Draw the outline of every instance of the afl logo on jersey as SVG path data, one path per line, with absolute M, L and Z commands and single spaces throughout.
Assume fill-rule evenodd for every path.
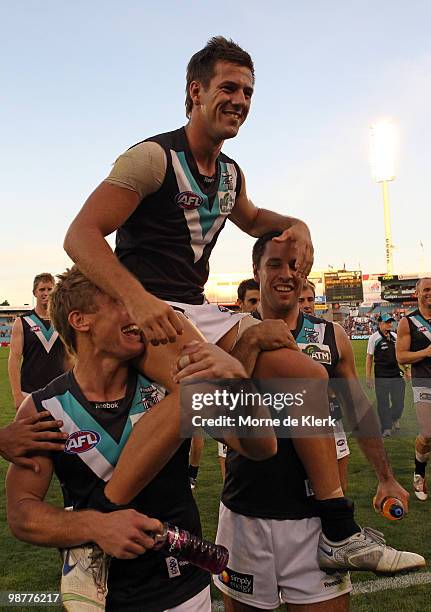
M 191 191 L 185 191 L 187 192 L 182 192 L 178 194 L 175 198 L 175 203 L 182 208 L 186 210 L 193 210 L 199 207 L 203 202 L 203 198 L 199 195 Z
M 35 325 L 31 327 L 30 326 L 30 331 L 36 333 L 40 332 L 41 330 L 40 326 L 36 325 Z
M 65 452 L 69 454 L 78 454 L 83 453 L 92 449 L 99 443 L 101 438 L 100 434 L 94 431 L 90 430 L 83 430 L 81 431 L 76 431 L 71 434 L 66 441 L 65 446 Z

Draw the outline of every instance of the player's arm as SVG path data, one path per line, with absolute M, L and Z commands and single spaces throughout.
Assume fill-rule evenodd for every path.
M 284 321 L 280 320 L 272 320 L 268 319 L 260 322 L 246 329 L 232 350 L 231 354 L 243 364 L 248 376 L 251 376 L 255 367 L 257 359 L 261 351 L 270 351 L 282 348 L 289 348 L 295 350 L 299 349 L 288 327 Z
M 431 357 L 431 345 L 424 349 L 415 352 L 410 350 L 411 342 L 411 338 L 408 320 L 404 317 L 399 323 L 397 330 L 396 351 L 397 362 L 402 365 L 416 363 L 427 357 Z
M 336 342 L 340 357 L 336 369 L 336 385 L 334 389 L 343 406 L 346 415 L 356 433 L 358 443 L 364 455 L 372 467 L 378 479 L 379 483 L 376 495 L 376 508 L 380 503 L 385 497 L 393 496 L 401 500 L 407 511 L 409 495 L 395 478 L 389 463 L 380 434 L 380 428 L 374 411 L 360 384 L 355 364 L 353 349 L 345 331 L 341 326 L 334 324 Z
M 369 388 L 373 388 L 372 365 L 373 367 L 373 355 L 367 353 L 366 358 L 366 381 L 367 385 Z
M 44 501 L 53 473 L 53 462 L 49 454 L 42 454 L 36 457 L 41 470 L 37 473 L 12 464 L 8 471 L 6 480 L 7 508 L 9 526 L 15 537 L 31 544 L 64 548 L 83 544 L 87 542 L 95 542 L 108 554 L 121 558 L 133 558 L 153 546 L 153 539 L 145 531 L 161 532 L 161 525 L 159 521 L 151 519 L 132 510 L 126 510 L 105 514 L 90 510 L 86 511 L 69 512 L 54 506 Z M 20 418 L 31 418 L 35 416 L 36 411 L 32 398 L 27 398 L 20 411 Z
M 399 370 L 403 373 L 405 380 L 411 380 L 411 369 L 410 364 L 406 363 L 407 364 L 401 364 L 397 359 Z M 399 334 L 395 333 L 395 341 L 397 341 L 398 335 Z
M 136 277 L 121 264 L 113 252 L 105 238 L 120 227 L 134 212 L 142 198 L 158 190 L 164 175 L 156 181 L 153 168 L 155 151 L 160 150 L 163 161 L 164 151 L 153 143 L 143 143 L 139 150 L 141 155 L 138 161 L 130 153 L 120 157 L 107 180 L 103 181 L 89 197 L 69 228 L 64 241 L 64 248 L 68 254 L 86 276 L 109 295 L 123 302 L 134 321 L 143 331 L 147 340 L 156 344 L 160 342 L 175 341 L 177 334 L 182 332 L 182 325 L 174 311 L 169 305 L 147 292 Z M 122 164 L 127 165 L 124 171 L 129 182 L 122 182 Z
M 241 172 L 242 181 L 240 194 L 237 196 L 235 204 L 229 219 L 243 231 L 252 236 L 257 238 L 270 231 L 279 230 L 283 232 L 280 236 L 274 239 L 281 242 L 289 240 L 293 243 L 296 251 L 295 256 L 298 271 L 306 277 L 310 271 L 313 263 L 314 251 L 308 226 L 302 221 L 293 217 L 284 216 L 272 211 L 256 207 L 247 196 L 245 179 L 243 173 Z
M 371 336 L 368 341 L 365 367 L 366 371 L 366 383 L 369 388 L 373 388 L 373 383 L 372 370 L 373 364 L 374 344 Z
M 27 393 L 24 393 L 21 388 L 21 364 L 24 346 L 24 337 L 23 326 L 21 318 L 17 317 L 14 322 L 12 329 L 8 362 L 8 375 L 15 406 L 17 410 L 27 395 Z

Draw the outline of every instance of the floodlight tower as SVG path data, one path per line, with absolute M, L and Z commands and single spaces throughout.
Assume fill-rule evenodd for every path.
M 373 179 L 378 183 L 382 183 L 384 209 L 385 243 L 386 260 L 387 274 L 393 274 L 393 246 L 392 242 L 388 190 L 388 182 L 395 179 L 394 161 L 395 143 L 395 129 L 393 124 L 389 121 L 383 121 L 370 126 L 370 157 Z

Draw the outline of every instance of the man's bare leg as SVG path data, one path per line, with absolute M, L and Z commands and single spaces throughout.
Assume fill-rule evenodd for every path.
M 171 370 L 179 356 L 184 345 L 193 340 L 202 340 L 202 334 L 183 316 L 184 331 L 175 343 L 156 346 L 148 345 L 146 352 L 139 361 L 138 367 L 147 377 L 168 389 L 172 394 L 163 400 L 137 423 L 124 449 L 111 479 L 104 492 L 109 500 L 119 505 L 128 503 L 162 468 L 175 452 L 181 443 L 179 435 L 179 391 L 172 379 Z M 317 499 L 325 500 L 343 496 L 340 482 L 333 438 L 314 438 L 303 439 L 296 438 L 294 442 L 296 450 L 313 485 Z M 286 349 L 262 353 L 259 357 L 255 372 L 255 377 L 268 378 L 282 378 L 323 379 L 326 375 L 323 368 L 299 352 Z M 236 339 L 238 331 L 237 325 L 218 342 L 221 347 L 231 349 Z
M 285 607 L 288 612 L 348 612 L 350 605 L 350 598 L 349 594 L 344 594 L 340 596 L 326 601 L 308 604 L 286 604 Z M 223 593 L 224 608 L 226 612 L 259 612 L 263 609 L 250 606 L 248 605 L 233 599 Z
M 347 455 L 336 461 L 338 462 L 338 466 L 341 485 L 341 486 L 344 493 L 345 495 L 347 490 L 348 484 L 348 468 L 349 456 Z
M 261 612 L 263 609 L 251 606 L 238 601 L 223 593 L 223 598 L 224 608 L 225 612 Z
M 109 501 L 117 505 L 127 504 L 147 485 L 172 457 L 183 441 L 180 437 L 180 395 L 179 386 L 172 381 L 171 369 L 178 358 L 184 345 L 193 340 L 202 340 L 202 334 L 184 317 L 180 315 L 184 324 L 184 331 L 175 343 L 162 345 L 155 347 L 150 344 L 136 366 L 146 377 L 166 388 L 171 393 L 141 418 L 135 426 L 124 448 L 111 478 L 105 488 L 105 494 Z
M 322 437 L 313 436 L 304 438 L 294 437 L 293 442 L 296 451 L 302 462 L 313 487 L 317 499 L 322 500 L 343 497 L 336 455 L 334 436 Z M 320 382 L 315 391 L 318 395 L 311 397 L 313 390 L 311 384 L 307 402 L 311 405 L 329 406 L 324 390 L 327 374 L 322 366 L 300 352 L 287 349 L 281 349 L 260 354 L 253 374 L 256 378 L 270 378 L 303 379 Z M 329 415 L 329 407 L 327 411 Z
M 174 454 L 182 442 L 179 436 L 180 408 L 179 391 L 175 391 L 152 408 L 148 413 L 143 415 L 134 428 L 123 450 L 110 480 L 105 487 L 105 495 L 109 501 L 117 505 L 126 505 L 155 477 Z
M 350 595 L 347 593 L 335 598 L 320 602 L 307 604 L 287 604 L 286 607 L 289 612 L 348 612 L 350 605 Z
M 192 440 L 189 459 L 189 464 L 195 467 L 199 467 L 202 454 L 205 442 L 205 439 L 201 436 L 193 436 Z
M 197 479 L 202 453 L 204 448 L 205 440 L 203 436 L 195 435 L 191 440 L 190 452 L 189 457 L 189 478 L 191 487 L 194 488 L 197 483 Z

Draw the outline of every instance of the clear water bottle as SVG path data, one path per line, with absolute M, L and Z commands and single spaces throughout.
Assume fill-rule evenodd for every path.
M 155 544 L 153 549 L 163 551 L 174 557 L 180 557 L 188 562 L 214 574 L 219 574 L 224 570 L 227 565 L 229 557 L 229 552 L 224 546 L 218 545 L 202 539 L 192 534 L 187 531 L 169 523 L 163 523 L 163 534 L 154 534 Z

